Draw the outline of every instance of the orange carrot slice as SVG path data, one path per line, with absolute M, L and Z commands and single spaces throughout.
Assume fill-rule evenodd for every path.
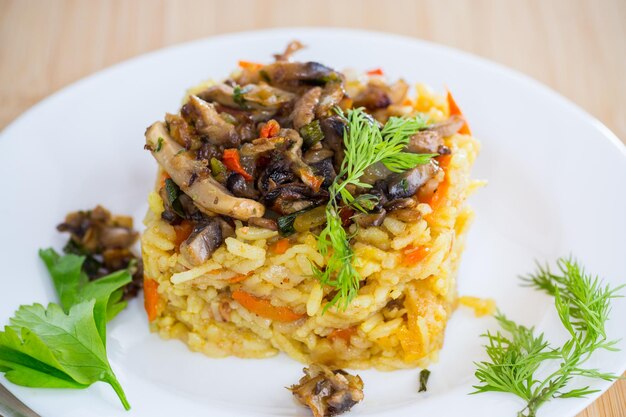
M 158 299 L 159 301 L 158 288 L 159 284 L 155 280 L 148 278 L 144 277 L 144 306 L 148 316 L 148 320 L 151 322 L 157 318 L 158 312 Z
M 472 135 L 468 124 L 460 109 L 454 99 L 450 91 L 447 91 L 447 100 L 449 108 L 450 116 L 457 115 L 463 117 L 465 122 L 458 133 Z
M 276 254 L 284 254 L 290 246 L 290 241 L 286 237 L 275 242 L 270 248 L 271 251 Z
M 241 174 L 245 180 L 249 181 L 253 179 L 251 175 L 247 173 L 241 165 L 239 151 L 236 149 L 225 149 L 223 155 L 222 161 L 227 168 L 234 172 Z
M 403 264 L 407 266 L 413 266 L 425 258 L 430 252 L 430 247 L 426 246 L 420 246 L 416 247 L 410 247 L 404 250 Z
M 266 299 L 257 297 L 242 290 L 237 290 L 232 293 L 233 299 L 243 306 L 246 309 L 262 317 L 281 322 L 291 322 L 304 317 L 304 315 L 295 313 L 294 311 L 287 307 L 277 306 L 272 305 L 270 301 Z

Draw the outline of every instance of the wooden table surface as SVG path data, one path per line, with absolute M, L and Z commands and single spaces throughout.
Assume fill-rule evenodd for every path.
M 70 1 L 0 0 L 0 129 L 38 101 L 59 89 L 100 69 L 142 53 L 177 43 L 223 33 L 284 26 L 336 26 L 392 32 L 441 43 L 482 56 L 518 70 L 548 85 L 573 101 L 604 123 L 626 143 L 626 0 L 533 0 L 473 0 L 389 1 L 384 8 L 382 1 L 335 0 L 273 0 L 123 1 Z M 621 380 L 579 415 L 586 417 L 626 417 L 626 381 Z

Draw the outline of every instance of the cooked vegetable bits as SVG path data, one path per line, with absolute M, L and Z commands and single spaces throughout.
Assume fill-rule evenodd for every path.
M 142 238 L 147 309 L 152 328 L 165 338 L 181 338 L 192 349 L 212 356 L 267 357 L 282 351 L 305 363 L 315 362 L 338 367 L 393 369 L 427 365 L 437 355 L 456 296 L 455 277 L 472 212 L 464 203 L 471 184 L 469 173 L 479 147 L 451 96 L 440 96 L 419 85 L 417 98 L 410 97 L 408 84 L 402 80 L 390 83 L 380 68 L 356 77 L 315 62 L 292 62 L 291 55 L 303 45 L 293 43 L 270 64 L 242 61 L 230 78 L 188 96 L 179 111 L 148 127 L 145 146 L 159 164 L 158 180 L 149 200 L 145 234 Z

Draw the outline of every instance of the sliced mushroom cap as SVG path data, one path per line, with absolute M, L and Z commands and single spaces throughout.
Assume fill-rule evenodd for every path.
M 224 120 L 216 110 L 214 105 L 192 95 L 189 100 L 181 109 L 181 115 L 190 123 L 191 123 L 199 134 L 207 137 L 210 142 L 219 145 L 227 147 L 237 147 L 240 141 L 234 125 Z
M 316 176 L 323 178 L 322 187 L 327 188 L 332 184 L 337 175 L 334 169 L 333 163 L 330 157 L 317 162 L 310 164 Z
M 420 131 L 411 137 L 407 147 L 407 152 L 418 153 L 449 153 L 449 151 L 444 145 L 444 138 L 451 136 L 458 132 L 464 123 L 463 118 L 455 115 L 443 122 L 435 124 L 425 129 Z
M 234 196 L 251 199 L 256 199 L 259 197 L 259 193 L 254 187 L 252 182 L 246 181 L 242 175 L 238 173 L 232 173 L 228 178 L 226 184 L 228 190 L 232 192 Z
M 345 155 L 343 137 L 344 133 L 347 128 L 347 122 L 342 117 L 335 115 L 322 119 L 320 122 L 320 126 L 324 136 L 323 145 L 334 152 L 333 161 L 336 172 L 339 172 Z
M 262 217 L 265 211 L 263 204 L 249 199 L 235 197 L 219 183 L 209 176 L 199 178 L 191 184 L 189 184 L 191 176 L 195 173 L 197 162 L 190 158 L 181 146 L 172 139 L 163 123 L 157 121 L 146 130 L 146 143 L 152 154 L 161 166 L 181 189 L 185 193 L 192 198 L 200 210 L 209 215 L 218 213 L 242 220 L 246 220 L 250 217 Z
M 387 180 L 387 193 L 390 200 L 410 197 L 414 195 L 420 187 L 426 183 L 439 169 L 438 165 L 431 160 L 428 164 L 420 165 L 410 170 L 400 173 L 391 175 Z
M 417 205 L 416 201 L 412 198 L 403 198 L 401 199 L 397 199 L 387 203 L 384 206 L 385 209 L 391 212 L 391 211 L 405 209 L 409 209 L 413 208 Z
M 443 145 L 443 138 L 438 132 L 430 130 L 422 130 L 411 136 L 406 148 L 407 151 L 413 153 L 436 153 L 439 147 Z
M 343 83 L 339 82 L 332 82 L 327 84 L 322 91 L 317 108 L 315 112 L 317 117 L 319 118 L 328 116 L 331 111 L 334 107 L 338 105 L 343 98 L 345 94 Z
M 310 188 L 303 184 L 299 183 L 291 183 L 277 186 L 264 195 L 264 201 L 271 206 L 274 211 L 281 214 L 289 214 L 311 207 L 319 205 L 328 200 L 328 192 L 321 190 L 317 193 L 313 192 Z
M 222 233 L 219 221 L 214 218 L 210 218 L 207 222 L 197 224 L 190 235 L 180 246 L 180 253 L 190 264 L 196 266 L 200 265 L 210 258 L 213 252 L 222 244 L 224 239 Z
M 409 84 L 403 79 L 400 79 L 393 84 L 389 86 L 389 96 L 393 104 L 400 105 L 406 98 L 408 92 L 410 88 Z
M 100 235 L 100 242 L 103 247 L 108 248 L 125 248 L 129 247 L 137 240 L 138 234 L 131 229 L 124 227 L 106 227 L 101 230 Z
M 292 129 L 282 129 L 279 133 L 290 141 L 290 144 L 286 152 L 284 153 L 287 160 L 291 162 L 291 169 L 302 181 L 306 185 L 316 192 L 319 190 L 325 178 L 317 176 L 311 167 L 302 160 L 302 151 L 303 139 L 297 131 Z
M 274 55 L 276 61 L 289 61 L 292 55 L 296 52 L 305 47 L 305 45 L 300 42 L 301 41 L 295 40 L 289 43 L 283 53 Z
M 334 156 L 334 152 L 329 149 L 325 148 L 316 149 L 312 148 L 304 153 L 303 157 L 303 161 L 308 164 L 316 164 Z M 332 165 L 332 160 L 331 163 Z
M 290 162 L 284 158 L 276 151 L 272 156 L 269 163 L 257 180 L 257 188 L 264 194 L 272 190 L 278 185 L 290 183 L 296 181 L 297 178 L 290 168 Z
M 234 222 L 230 219 L 226 219 L 222 217 L 217 216 L 213 218 L 218 221 L 222 234 L 222 238 L 225 239 L 229 237 L 235 237 L 236 235 Z
M 386 86 L 382 86 L 370 83 L 358 95 L 354 97 L 353 105 L 357 108 L 360 107 L 364 107 L 370 110 L 385 108 L 392 104 L 388 89 Z
M 265 84 L 261 85 L 253 84 L 249 84 L 240 88 L 240 98 L 236 98 L 235 93 L 235 88 L 226 84 L 219 84 L 208 89 L 198 94 L 198 97 L 208 102 L 216 102 L 225 106 L 236 108 L 240 108 L 256 110 L 277 110 L 284 104 L 289 102 L 295 98 L 294 94 Z
M 294 128 L 298 130 L 304 126 L 312 122 L 315 116 L 315 109 L 319 103 L 322 92 L 322 87 L 314 87 L 302 95 L 296 102 L 290 117 L 293 123 Z
M 378 212 L 368 213 L 360 213 L 354 216 L 354 221 L 361 227 L 365 227 L 380 226 L 383 222 L 385 218 L 387 213 L 385 209 Z
M 263 67 L 260 72 L 269 84 L 292 92 L 298 92 L 316 85 L 320 86 L 325 85 L 329 82 L 339 81 L 344 78 L 341 74 L 328 67 L 316 62 L 295 62 L 279 61 Z
M 461 116 L 451 116 L 448 120 L 438 123 L 418 132 L 412 136 L 406 148 L 407 152 L 418 153 L 442 153 L 440 154 L 450 153 L 450 150 L 444 146 L 443 139 L 454 134 L 459 131 L 465 122 Z
M 64 248 L 64 252 L 86 257 L 82 267 L 90 280 L 96 280 L 122 269 L 127 269 L 132 276 L 132 281 L 123 287 L 123 298 L 128 299 L 134 297 L 143 284 L 143 265 L 141 259 L 132 252 L 131 247 L 138 238 L 138 233 L 133 230 L 133 222 L 132 217 L 126 216 L 112 215 L 108 210 L 101 206 L 97 206 L 92 210 L 69 213 L 62 224 L 58 225 L 57 230 L 71 233 L 70 239 Z
M 248 221 L 249 225 L 267 229 L 276 231 L 278 230 L 278 226 L 276 221 L 272 219 L 261 217 L 251 217 Z
M 443 138 L 448 137 L 453 135 L 457 133 L 461 128 L 464 125 L 465 121 L 461 116 L 457 115 L 453 115 L 446 120 L 442 122 L 433 125 L 427 128 L 427 130 L 434 131 L 441 135 Z
M 201 147 L 202 145 L 200 138 L 194 131 L 194 130 L 184 118 L 177 114 L 176 115 L 167 113 L 165 118 L 170 134 L 173 139 L 187 150 L 195 150 Z
M 354 376 L 342 370 L 333 370 L 323 365 L 313 364 L 308 368 L 304 369 L 305 376 L 300 379 L 298 384 L 294 385 L 289 388 L 298 401 L 309 408 L 315 417 L 328 417 L 337 415 L 349 411 L 354 405 L 363 400 L 363 382 L 359 376 Z
M 373 164 L 366 168 L 363 174 L 359 180 L 364 183 L 372 185 L 376 183 L 377 181 L 382 180 L 390 176 L 392 173 L 382 162 L 378 162 Z

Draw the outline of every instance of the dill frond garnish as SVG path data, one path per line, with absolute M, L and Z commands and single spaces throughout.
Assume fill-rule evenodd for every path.
M 480 382 L 474 393 L 493 391 L 511 393 L 523 399 L 527 405 L 518 413 L 518 417 L 535 417 L 539 407 L 552 398 L 578 398 L 597 392 L 588 386 L 573 388 L 567 386 L 575 375 L 612 381 L 620 377 L 610 373 L 604 373 L 599 370 L 582 367 L 594 352 L 601 349 L 615 351 L 616 340 L 607 340 L 605 328 L 609 313 L 611 299 L 619 297 L 617 293 L 623 286 L 612 289 L 597 278 L 586 274 L 584 270 L 575 260 L 562 258 L 557 261 L 559 273 L 552 273 L 548 267 L 539 266 L 535 273 L 522 278 L 526 285 L 546 292 L 555 297 L 555 306 L 561 322 L 571 337 L 561 347 L 552 347 L 542 334 L 536 335 L 534 329 L 522 326 L 506 318 L 502 313 L 498 312 L 495 317 L 503 331 L 482 335 L 488 340 L 485 349 L 490 361 L 476 363 L 477 369 L 475 375 Z
M 370 165 L 381 161 L 391 172 L 400 172 L 428 162 L 436 154 L 414 154 L 403 151 L 411 136 L 426 126 L 426 120 L 421 117 L 405 118 L 391 117 L 382 128 L 362 108 L 347 111 L 346 117 L 348 126 L 344 134 L 345 157 L 335 181 L 329 188 L 330 199 L 326 208 L 327 223 L 317 239 L 318 250 L 325 258 L 330 255 L 324 270 L 314 267 L 314 274 L 322 283 L 335 288 L 337 292 L 333 299 L 326 305 L 325 310 L 337 304 L 345 310 L 358 291 L 361 278 L 353 264 L 354 254 L 350 245 L 350 237 L 343 227 L 340 215 L 340 202 L 357 210 L 365 212 L 371 205 L 372 199 L 368 197 L 353 196 L 349 189 L 353 187 L 368 189 L 372 186 L 359 180 Z

